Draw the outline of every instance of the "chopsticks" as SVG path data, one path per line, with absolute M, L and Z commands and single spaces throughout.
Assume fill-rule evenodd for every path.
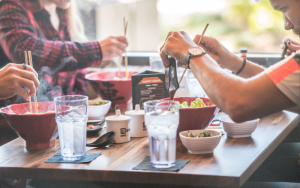
M 32 62 L 32 56 L 31 51 L 28 51 L 28 56 L 27 55 L 27 51 L 24 51 L 25 60 L 26 64 L 28 64 L 29 66 L 33 67 Z M 36 92 L 34 93 L 35 107 L 36 114 L 38 114 L 38 105 L 37 101 Z M 29 101 L 30 109 L 30 113 L 32 113 L 32 112 L 31 97 Z M 28 63 L 28 59 L 29 57 L 29 63 Z M 30 65 L 29 64 L 30 63 Z
M 26 65 L 30 66 L 29 62 L 28 61 L 27 51 L 24 51 L 24 53 L 25 61 Z M 31 97 L 29 97 L 29 103 L 30 109 L 30 113 L 32 113 L 32 108 L 31 101 Z
M 128 60 L 126 52 L 126 49 L 125 52 L 125 58 L 124 56 L 125 64 L 126 71 L 125 75 L 127 79 L 129 77 L 129 73 L 127 68 L 128 66 Z M 128 21 L 125 20 L 125 16 L 123 19 L 124 29 L 124 36 L 126 36 L 127 31 Z M 122 64 L 123 58 L 121 55 L 119 65 L 118 77 L 120 77 L 120 72 Z
M 208 26 L 209 26 L 208 22 L 204 30 L 203 31 L 201 36 L 199 40 L 198 41 L 197 45 L 199 45 L 200 44 L 203 37 L 206 31 Z M 185 69 L 180 79 L 179 84 L 179 86 L 183 78 L 188 67 L 187 66 L 183 66 Z M 177 89 L 174 94 L 174 96 L 175 96 Z
M 284 44 L 285 46 L 281 54 L 281 60 L 283 60 L 284 59 L 288 48 L 287 43 L 285 40 Z

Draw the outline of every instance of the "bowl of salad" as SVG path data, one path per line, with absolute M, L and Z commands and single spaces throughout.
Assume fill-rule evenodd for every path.
M 180 132 L 190 130 L 199 130 L 206 129 L 209 125 L 219 110 L 211 101 L 209 98 L 199 97 L 176 97 L 178 98 L 174 98 L 174 100 L 179 102 L 180 104 L 179 114 L 180 118 L 179 124 L 177 132 L 177 141 L 181 141 L 179 135 Z M 162 99 L 165 100 L 170 100 L 168 99 Z
M 179 133 L 182 143 L 187 149 L 189 153 L 194 154 L 204 154 L 213 153 L 213 151 L 218 145 L 221 139 L 222 135 L 220 132 L 212 130 L 190 130 L 188 131 L 183 131 Z
M 88 104 L 88 119 L 91 120 L 103 120 L 105 115 L 106 115 L 109 110 L 111 106 L 111 101 L 107 100 L 102 100 L 98 101 L 89 101 Z

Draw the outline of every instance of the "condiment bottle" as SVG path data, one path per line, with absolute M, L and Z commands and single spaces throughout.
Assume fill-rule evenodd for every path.
M 130 140 L 130 132 L 129 123 L 132 117 L 121 115 L 120 109 L 117 109 L 116 111 L 116 115 L 114 116 L 109 116 L 105 118 L 106 122 L 106 128 L 107 132 L 114 131 L 116 132 L 113 143 L 122 143 L 129 142 Z
M 136 103 L 135 110 L 125 112 L 125 116 L 126 115 L 131 117 L 131 122 L 130 120 L 129 126 L 131 131 L 130 132 L 131 137 L 145 137 L 148 135 L 147 130 L 145 125 L 145 121 L 144 118 L 145 112 L 144 110 L 140 110 L 140 105 Z
M 240 48 L 241 58 L 246 58 L 244 59 L 248 60 L 247 55 L 247 48 Z

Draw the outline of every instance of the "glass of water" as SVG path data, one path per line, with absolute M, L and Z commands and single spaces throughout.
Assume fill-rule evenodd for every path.
M 60 147 L 61 155 L 63 160 L 79 160 L 84 158 L 86 153 L 86 134 L 87 116 L 88 98 L 87 96 L 71 95 L 66 96 L 54 97 L 56 116 L 56 121 L 58 126 Z
M 207 97 L 207 96 L 204 90 L 197 79 L 194 75 L 192 71 L 189 68 L 187 71 L 187 78 L 186 80 L 189 92 L 189 96 L 192 97 Z
M 156 100 L 154 101 L 148 101 L 144 103 L 145 117 L 145 123 L 147 128 L 149 140 L 150 155 L 151 161 L 151 165 L 156 168 L 167 168 L 171 167 L 175 165 L 176 157 L 176 136 L 177 130 L 179 123 L 179 102 L 175 101 L 162 101 Z
M 150 58 L 149 56 L 150 69 L 153 71 L 159 72 L 163 72 L 164 74 L 165 70 L 165 69 L 161 59 L 160 56 L 151 56 Z

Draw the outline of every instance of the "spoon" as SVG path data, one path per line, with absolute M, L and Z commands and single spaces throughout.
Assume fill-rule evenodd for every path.
M 112 132 L 108 132 L 99 137 L 98 139 L 91 143 L 86 143 L 86 146 L 93 147 L 104 147 L 106 146 L 112 142 L 114 137 L 116 134 L 116 132 L 114 131 L 110 131 Z

